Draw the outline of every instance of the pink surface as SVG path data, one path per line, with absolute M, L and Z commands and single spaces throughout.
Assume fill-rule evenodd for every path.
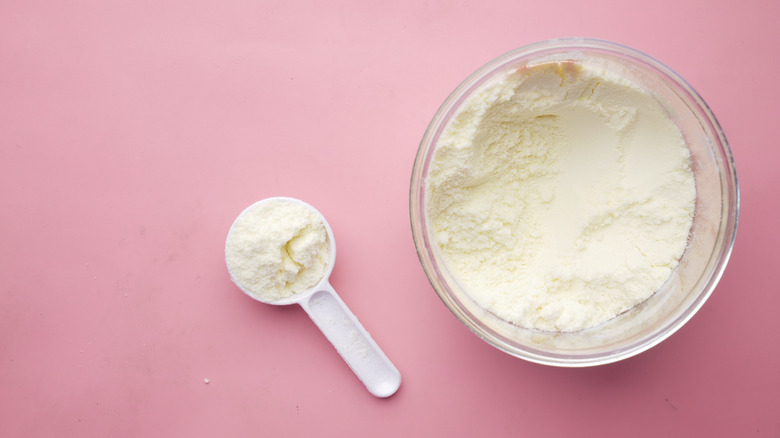
M 773 0 L 738 2 L 659 1 L 453 2 L 138 1 L 134 2 L 7 0 L 0 5 L 0 429 L 2 436 L 427 436 L 780 436 L 780 325 L 778 199 L 780 68 L 780 4 Z M 686 327 L 652 350 L 618 364 L 586 369 L 557 369 L 524 362 L 494 349 L 474 336 L 449 313 L 431 288 L 416 258 L 408 218 L 408 185 L 417 145 L 437 107 L 460 81 L 489 59 L 520 45 L 563 35 L 611 39 L 647 52 L 678 71 L 703 95 L 721 121 L 732 146 L 741 183 L 742 205 L 738 237 L 731 262 L 712 297 Z M 298 197 L 321 209 L 335 232 L 339 254 L 331 283 L 403 374 L 402 388 L 391 399 L 379 400 L 369 394 L 299 307 L 277 308 L 252 301 L 231 284 L 224 263 L 223 240 L 236 215 L 255 200 L 278 195 Z

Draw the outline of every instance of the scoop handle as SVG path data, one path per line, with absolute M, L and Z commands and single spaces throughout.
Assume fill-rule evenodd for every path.
M 306 312 L 366 387 L 370 393 L 377 397 L 384 398 L 393 395 L 400 386 L 401 377 L 399 372 L 360 323 L 328 282 L 324 280 L 309 298 L 299 302 Z

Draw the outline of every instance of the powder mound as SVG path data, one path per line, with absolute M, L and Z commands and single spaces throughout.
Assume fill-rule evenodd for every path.
M 254 204 L 241 214 L 231 228 L 226 244 L 226 262 L 232 278 L 241 287 L 264 301 L 273 301 L 289 297 L 309 290 L 322 280 L 328 267 L 330 255 L 330 244 L 325 226 L 318 214 L 306 206 L 290 200 L 272 199 Z
M 550 331 L 577 331 L 600 324 L 642 302 L 659 289 L 675 269 L 685 249 L 694 214 L 696 192 L 689 151 L 679 130 L 656 99 L 639 87 L 619 77 L 571 62 L 554 62 L 511 70 L 483 84 L 462 104 L 439 138 L 426 181 L 426 213 L 440 258 L 462 287 L 478 304 L 503 319 L 528 328 Z

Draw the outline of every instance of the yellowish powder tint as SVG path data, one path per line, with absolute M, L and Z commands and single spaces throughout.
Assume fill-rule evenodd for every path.
M 576 331 L 603 323 L 643 301 L 659 289 L 673 271 L 685 249 L 694 213 L 696 193 L 689 152 L 679 130 L 653 96 L 621 78 L 572 63 L 547 63 L 508 72 L 483 85 L 462 106 L 440 137 L 427 178 L 427 213 L 432 233 L 446 266 L 478 304 L 507 321 L 529 328 L 551 331 Z
M 318 284 L 324 276 L 330 261 L 330 243 L 325 225 L 317 214 L 305 205 L 285 199 L 273 199 L 255 204 L 241 214 L 232 227 L 226 243 L 226 260 L 229 271 L 234 281 L 246 291 L 265 301 L 274 301 L 307 291 Z

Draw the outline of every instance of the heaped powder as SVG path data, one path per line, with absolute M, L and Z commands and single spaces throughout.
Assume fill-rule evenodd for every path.
M 324 223 L 316 213 L 306 206 L 291 200 L 275 198 L 254 204 L 239 216 L 229 232 L 226 244 L 226 262 L 231 276 L 240 287 L 265 301 L 274 301 L 310 290 L 323 278 L 328 267 L 330 256 L 330 244 Z
M 464 103 L 441 135 L 427 178 L 427 214 L 436 243 L 446 266 L 477 303 L 503 319 L 528 328 L 552 331 L 575 331 L 597 325 L 633 307 L 653 294 L 672 273 L 685 249 L 693 217 L 696 194 L 689 152 L 679 130 L 652 96 L 623 79 L 570 62 L 543 64 L 509 72 L 485 84 Z

